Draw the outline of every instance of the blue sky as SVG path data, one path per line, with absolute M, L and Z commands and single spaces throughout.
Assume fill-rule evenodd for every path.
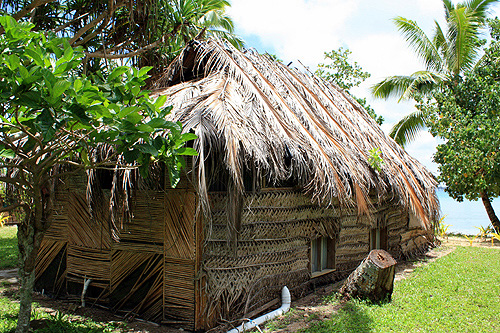
M 398 103 L 394 100 L 374 100 L 369 93 L 370 86 L 387 76 L 409 74 L 417 70 L 423 69 L 423 65 L 419 62 L 398 32 L 392 21 L 395 17 L 400 16 L 417 21 L 427 34 L 431 34 L 435 19 L 442 22 L 444 14 L 441 0 L 251 0 L 231 0 L 230 16 L 234 19 L 237 34 L 243 37 L 249 47 L 253 47 L 262 52 L 266 51 L 275 54 L 286 63 L 293 61 L 294 65 L 299 67 L 299 61 L 314 71 L 318 63 L 323 62 L 323 52 L 347 46 L 352 52 L 351 59 L 357 61 L 360 66 L 373 75 L 352 93 L 359 97 L 365 97 L 376 112 L 385 118 L 383 129 L 387 132 L 400 118 L 414 110 L 411 102 Z M 431 160 L 437 141 L 428 132 L 423 132 L 416 141 L 407 148 L 408 152 L 418 159 L 432 171 L 436 173 L 437 167 Z M 492 16 L 500 16 L 500 10 L 493 8 Z

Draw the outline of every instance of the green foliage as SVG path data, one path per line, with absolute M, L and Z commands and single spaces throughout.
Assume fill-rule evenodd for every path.
M 384 163 L 383 159 L 381 155 L 381 152 L 379 148 L 374 148 L 370 150 L 369 151 L 369 159 L 368 159 L 371 166 L 371 167 L 380 172 L 382 167 Z
M 360 85 L 364 81 L 371 76 L 371 74 L 363 71 L 361 66 L 356 62 L 351 63 L 349 56 L 352 52 L 348 49 L 341 48 L 324 53 L 325 59 L 330 63 L 322 63 L 318 64 L 318 68 L 315 73 L 317 75 L 328 81 L 330 81 L 334 83 L 344 90 L 348 91 L 352 88 Z M 384 120 L 382 116 L 378 116 L 370 105 L 368 105 L 365 98 L 358 98 L 353 96 L 356 100 L 380 126 Z
M 371 76 L 371 74 L 363 71 L 356 61 L 351 64 L 349 60 L 349 56 L 352 52 L 348 49 L 341 47 L 339 49 L 324 53 L 325 59 L 331 62 L 326 64 L 322 63 L 318 64 L 318 68 L 316 74 L 328 81 L 331 81 L 348 92 L 352 87 L 357 87 L 364 81 Z
M 479 232 L 476 237 L 479 237 L 484 240 L 490 233 L 494 232 L 494 230 L 492 226 L 490 225 L 486 227 L 486 228 L 482 226 L 476 227 L 475 228 L 479 230 Z
M 8 216 L 8 215 L 4 213 L 0 213 L 0 229 L 2 226 L 3 228 L 6 221 L 7 221 L 9 217 Z
M 395 140 L 399 144 L 404 147 L 409 143 L 415 139 L 419 132 L 421 130 L 425 128 L 425 118 L 421 111 L 417 110 L 402 118 L 399 122 L 395 124 L 388 135 Z
M 416 22 L 399 16 L 393 20 L 397 27 L 415 53 L 425 63 L 425 70 L 418 71 L 409 75 L 398 75 L 388 77 L 372 87 L 372 95 L 380 98 L 397 97 L 401 99 L 415 99 L 417 102 L 423 98 L 433 98 L 432 93 L 446 84 L 453 82 L 461 75 L 474 67 L 484 43 L 481 35 L 485 27 L 486 18 L 489 8 L 499 0 L 466 1 L 455 4 L 448 0 L 443 0 L 445 11 L 445 26 L 443 27 L 436 21 L 432 37 L 427 36 Z M 414 138 L 416 133 L 424 127 L 426 113 L 415 112 L 404 118 L 392 129 L 391 136 L 403 147 Z
M 32 31 L 33 25 L 29 23 L 18 23 L 10 17 L 4 15 L 0 20 L 5 32 L 0 38 L 0 75 L 3 79 L 0 83 L 0 116 L 2 127 L 0 141 L 0 162 L 5 166 L 14 166 L 9 161 L 15 157 L 29 163 L 37 155 L 37 165 L 44 167 L 39 172 L 45 173 L 54 165 L 78 158 L 86 168 L 104 166 L 112 162 L 110 158 L 100 164 L 88 157 L 99 144 L 106 143 L 114 148 L 114 158 L 122 153 L 126 164 L 138 163 L 141 173 L 145 174 L 151 161 L 156 159 L 164 161 L 171 171 L 173 186 L 178 180 L 178 173 L 184 162 L 178 155 L 192 155 L 197 153 L 190 148 L 184 148 L 184 143 L 196 137 L 191 133 L 182 134 L 182 124 L 169 122 L 164 119 L 170 108 L 162 108 L 166 98 L 159 97 L 157 101 L 152 101 L 146 91 L 140 90 L 145 82 L 149 68 L 136 69 L 123 66 L 115 68 L 107 77 L 96 75 L 92 77 L 78 76 L 77 69 L 84 55 L 80 48 L 73 49 L 65 39 Z M 16 141 L 18 137 L 25 141 Z
M 16 322 L 18 309 L 19 305 L 5 297 L 0 296 L 0 333 L 8 333 L 13 332 L 16 326 Z M 4 289 L 0 286 L 0 292 Z
M 447 232 L 451 224 L 445 224 L 444 221 L 446 215 L 444 215 L 437 221 L 435 231 L 435 235 L 439 236 L 442 238 L 443 238 L 447 236 Z
M 63 168 L 68 173 L 79 169 L 112 168 L 118 171 L 137 167 L 142 176 L 147 176 L 151 161 L 160 161 L 165 163 L 172 187 L 177 184 L 184 161 L 182 155 L 197 155 L 196 151 L 185 146 L 186 142 L 197 137 L 191 133 L 182 133 L 182 124 L 164 120 L 170 109 L 164 107 L 166 97 L 160 97 L 155 101 L 150 99 L 147 91 L 141 89 L 146 81 L 149 68 L 136 69 L 123 66 L 113 68 L 106 77 L 98 72 L 92 76 L 80 76 L 78 70 L 84 56 L 81 48 L 72 48 L 66 38 L 59 38 L 52 33 L 33 32 L 33 23 L 17 22 L 10 16 L 0 16 L 0 24 L 5 32 L 0 36 L 0 169 L 8 170 L 0 179 L 7 184 L 7 209 L 21 211 L 25 218 L 20 221 L 18 234 L 20 274 L 34 274 L 34 264 L 30 257 L 37 249 L 33 240 L 41 238 L 50 225 L 55 184 Z M 29 323 L 30 289 L 27 279 L 23 279 L 21 307 L 18 330 L 27 330 L 23 323 Z
M 13 226 L 6 226 L 0 228 L 0 269 L 4 269 L 15 268 L 17 265 L 17 257 L 18 253 L 17 240 L 17 227 Z
M 498 295 L 497 282 L 500 278 L 500 249 L 469 247 L 459 247 L 450 254 L 424 266 L 416 268 L 413 274 L 406 279 L 395 282 L 392 301 L 381 305 L 351 299 L 329 319 L 314 324 L 301 332 L 326 332 L 434 332 L 495 332 L 500 330 L 500 321 L 496 320 L 500 311 L 500 298 L 492 295 Z
M 14 16 L 19 20 L 33 22 L 35 31 L 56 31 L 58 35 L 68 37 L 71 46 L 81 46 L 90 56 L 84 59 L 84 66 L 87 73 L 107 70 L 109 59 L 127 59 L 127 63 L 138 67 L 154 66 L 153 73 L 160 73 L 189 41 L 197 37 L 212 36 L 224 38 L 237 47 L 242 47 L 243 41 L 234 34 L 234 23 L 225 10 L 231 5 L 227 0 L 179 0 L 159 1 L 141 0 L 119 1 L 94 1 L 86 0 L 72 1 L 66 0 L 44 1 L 7 0 L 0 2 L 0 8 L 7 14 Z M 24 11 L 20 10 L 29 3 L 34 6 L 34 10 Z
M 491 244 L 493 245 L 495 239 L 500 242 L 500 235 L 499 233 L 495 233 L 493 232 L 489 234 L 491 237 Z
M 493 43 L 488 49 L 479 66 L 472 71 L 467 73 L 463 79 L 450 82 L 440 91 L 433 94 L 435 102 L 422 103 L 419 107 L 427 116 L 427 124 L 431 133 L 446 140 L 443 144 L 438 145 L 437 150 L 434 156 L 434 161 L 439 164 L 440 175 L 439 179 L 447 185 L 446 191 L 454 198 L 461 202 L 465 198 L 469 200 L 477 200 L 483 191 L 490 197 L 497 197 L 500 193 L 500 155 L 498 151 L 500 144 L 500 114 L 498 107 L 500 100 L 500 65 L 497 60 L 500 55 L 500 49 L 498 43 Z

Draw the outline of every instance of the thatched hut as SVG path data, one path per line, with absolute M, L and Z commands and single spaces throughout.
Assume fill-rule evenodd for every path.
M 198 137 L 193 144 L 200 154 L 190 162 L 179 185 L 174 189 L 167 187 L 168 181 L 160 171 L 156 180 L 143 181 L 128 192 L 131 199 L 109 210 L 109 202 L 119 202 L 114 190 L 120 177 L 106 170 L 93 173 L 93 181 L 100 189 L 92 192 L 93 204 L 89 206 L 87 188 L 88 180 L 85 174 L 68 178 L 58 186 L 56 215 L 40 250 L 37 270 L 38 288 L 80 299 L 85 281 L 91 280 L 84 296 L 88 303 L 106 304 L 112 309 L 162 323 L 179 325 L 189 329 L 205 329 L 213 326 L 221 319 L 229 320 L 252 316 L 277 304 L 281 288 L 286 284 L 295 298 L 308 292 L 316 285 L 336 281 L 351 272 L 372 248 L 384 248 L 396 257 L 408 256 L 427 247 L 432 240 L 431 224 L 438 213 L 439 206 L 435 192 L 436 182 L 428 171 L 387 136 L 358 103 L 348 93 L 304 70 L 294 69 L 251 50 L 239 51 L 221 41 L 210 40 L 206 42 L 192 41 L 157 82 L 154 94 L 167 96 L 166 104 L 174 106 L 169 119 L 182 122 L 186 131 L 194 132 Z M 123 223 L 115 216 L 124 211 L 130 212 L 130 219 Z M 377 164 L 372 158 L 378 153 L 383 162 Z

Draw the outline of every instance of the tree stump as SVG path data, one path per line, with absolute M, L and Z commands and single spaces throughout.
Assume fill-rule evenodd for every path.
M 380 302 L 386 300 L 390 300 L 392 295 L 396 261 L 388 252 L 380 249 L 375 249 L 370 252 L 368 256 L 364 259 L 354 272 L 352 272 L 344 283 L 339 292 L 345 298 L 355 298 L 368 299 L 374 302 Z

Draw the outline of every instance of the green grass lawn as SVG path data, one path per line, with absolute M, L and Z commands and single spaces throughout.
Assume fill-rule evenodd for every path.
M 17 226 L 5 226 L 0 228 L 0 269 L 15 268 L 17 265 L 17 256 L 18 252 L 17 245 Z
M 414 273 L 406 279 L 396 282 L 391 303 L 376 305 L 358 301 L 350 301 L 340 310 L 338 314 L 327 320 L 315 323 L 302 332 L 458 332 L 500 332 L 500 249 L 469 247 L 458 247 L 454 252 L 427 265 L 416 268 Z

